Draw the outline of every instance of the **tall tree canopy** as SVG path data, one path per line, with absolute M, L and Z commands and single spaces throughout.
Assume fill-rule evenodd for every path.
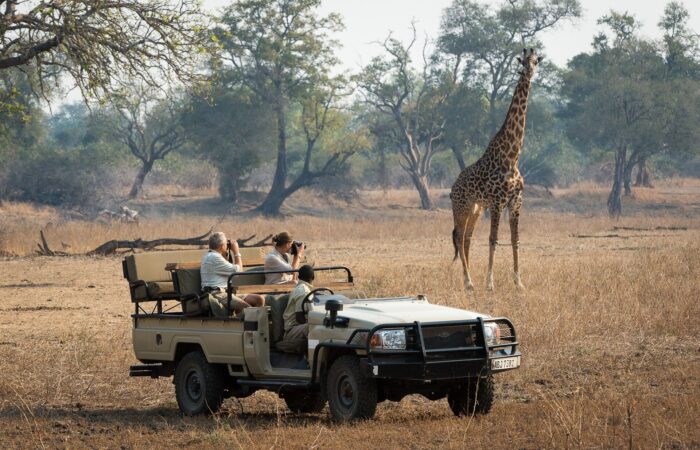
M 578 0 L 546 0 L 538 1 L 530 0 L 505 2 L 495 11 L 491 5 L 472 0 L 455 0 L 443 13 L 439 43 L 441 50 L 445 53 L 462 56 L 465 61 L 464 70 L 465 80 L 484 89 L 488 100 L 491 128 L 488 132 L 489 136 L 500 126 L 502 118 L 496 113 L 499 102 L 508 96 L 518 77 L 518 68 L 516 58 L 526 43 L 528 47 L 543 48 L 537 38 L 545 31 L 555 27 L 564 21 L 574 19 L 580 16 L 581 10 Z M 548 72 L 540 69 L 538 76 L 541 80 Z
M 328 83 L 328 71 L 338 62 L 333 52 L 337 44 L 328 37 L 328 33 L 342 30 L 341 18 L 333 13 L 323 18 L 317 15 L 316 10 L 321 4 L 321 0 L 244 0 L 232 4 L 226 9 L 222 21 L 222 28 L 216 35 L 222 46 L 222 59 L 236 71 L 240 79 L 264 102 L 268 103 L 275 112 L 277 131 L 277 157 L 275 173 L 270 191 L 258 210 L 266 215 L 277 215 L 287 194 L 288 162 L 288 116 L 290 105 L 310 95 L 314 96 L 320 86 Z
M 420 196 L 421 208 L 430 209 L 433 207 L 429 192 L 429 176 L 432 160 L 436 153 L 445 148 L 441 143 L 447 121 L 446 114 L 446 102 L 455 89 L 460 58 L 436 54 L 431 56 L 425 55 L 422 68 L 418 73 L 412 66 L 410 51 L 416 40 L 416 31 L 414 27 L 413 39 L 405 45 L 390 36 L 383 44 L 386 55 L 375 57 L 356 79 L 365 103 L 386 115 L 391 126 L 375 127 L 375 134 L 382 128 L 386 136 L 382 139 L 393 143 L 401 156 L 400 165 L 409 176 Z
M 182 103 L 173 92 L 162 99 L 143 86 L 133 92 L 118 96 L 113 96 L 112 103 L 116 118 L 113 124 L 112 132 L 114 137 L 128 148 L 132 155 L 140 161 L 141 165 L 128 196 L 129 199 L 134 199 L 141 194 L 144 182 L 156 162 L 165 158 L 172 152 L 177 150 L 188 142 L 187 129 L 182 126 Z
M 566 115 L 570 119 L 569 134 L 580 143 L 608 150 L 614 155 L 614 170 L 611 191 L 608 198 L 608 210 L 611 216 L 619 216 L 622 212 L 621 193 L 631 194 L 631 176 L 633 167 L 654 153 L 695 147 L 693 141 L 699 134 L 700 111 L 696 109 L 698 98 L 697 82 L 687 79 L 673 79 L 668 76 L 668 56 L 653 42 L 642 39 L 637 34 L 639 26 L 633 15 L 613 11 L 598 21 L 610 31 L 601 33 L 594 38 L 592 53 L 579 55 L 572 59 L 565 77 L 562 93 L 567 101 Z

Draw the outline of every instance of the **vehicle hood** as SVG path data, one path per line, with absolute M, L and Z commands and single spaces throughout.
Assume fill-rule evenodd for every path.
M 358 300 L 353 304 L 345 305 L 343 310 L 338 312 L 338 317 L 348 317 L 351 321 L 350 327 L 367 327 L 390 323 L 412 323 L 419 320 L 421 323 L 466 320 L 473 320 L 479 317 L 486 318 L 490 316 L 470 311 L 456 308 L 433 304 L 423 300 L 405 298 L 403 299 L 371 299 L 367 301 Z

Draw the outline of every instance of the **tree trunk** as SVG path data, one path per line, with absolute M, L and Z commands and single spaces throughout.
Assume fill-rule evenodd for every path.
M 631 182 L 633 170 L 639 159 L 636 152 L 633 152 L 628 161 L 625 162 L 623 173 L 624 185 L 624 196 L 632 196 L 632 182 Z
M 421 209 L 428 210 L 432 209 L 433 207 L 432 201 L 430 196 L 428 179 L 426 175 L 422 175 L 415 173 L 411 173 L 411 178 L 419 194 L 421 202 Z
M 458 164 L 460 169 L 460 172 L 464 170 L 466 168 L 466 164 L 465 163 L 464 158 L 460 150 L 455 147 L 452 147 L 451 149 L 454 156 L 457 161 Z
M 239 185 L 239 181 L 236 177 L 232 177 L 228 175 L 228 171 L 220 168 L 219 173 L 219 194 L 221 199 L 231 204 L 235 205 L 238 201 Z
M 609 214 L 612 217 L 618 218 L 621 214 L 621 196 L 624 174 L 624 170 L 626 158 L 626 153 L 627 149 L 626 145 L 621 145 L 616 149 L 615 156 L 615 170 L 613 176 L 613 185 L 607 201 L 607 205 Z
M 380 148 L 379 175 L 379 183 L 384 193 L 386 194 L 389 188 L 389 179 L 387 166 L 386 159 L 386 150 L 382 145 Z
M 646 164 L 646 158 L 640 158 L 638 165 L 638 170 L 635 183 L 635 186 L 647 187 L 652 188 L 654 187 L 651 181 L 651 176 Z
M 278 138 L 278 146 L 277 165 L 271 189 L 263 202 L 256 210 L 268 216 L 276 216 L 280 214 L 280 209 L 284 199 L 281 195 L 284 190 L 287 176 L 287 165 L 286 158 L 287 154 L 286 143 L 286 120 L 284 100 L 279 92 L 275 110 L 277 118 Z
M 139 171 L 128 196 L 129 199 L 132 200 L 138 197 L 142 190 L 145 178 L 152 168 L 155 162 L 150 160 L 143 164 Z
M 630 162 L 630 163 L 626 164 L 623 173 L 624 196 L 632 196 L 631 180 L 631 176 L 634 165 Z

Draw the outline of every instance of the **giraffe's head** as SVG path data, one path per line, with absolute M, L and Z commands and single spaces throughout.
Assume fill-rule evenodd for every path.
M 534 49 L 530 48 L 528 53 L 528 49 L 523 49 L 523 53 L 522 58 L 517 56 L 517 59 L 523 67 L 523 71 L 519 72 L 529 78 L 531 78 L 534 74 L 536 66 L 542 61 L 542 57 L 538 57 L 535 52 Z

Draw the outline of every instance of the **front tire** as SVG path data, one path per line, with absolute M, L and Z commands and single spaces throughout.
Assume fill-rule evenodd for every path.
M 181 412 L 188 416 L 217 412 L 223 402 L 226 377 L 224 370 L 219 366 L 208 363 L 204 354 L 200 351 L 195 351 L 186 354 L 179 362 L 176 369 L 174 379 L 177 403 Z
M 340 356 L 331 366 L 327 378 L 327 395 L 331 417 L 338 422 L 347 422 L 358 419 L 367 419 L 374 416 L 378 399 L 376 381 L 361 372 L 359 359 L 353 355 Z
M 453 413 L 457 416 L 468 416 L 474 414 L 485 414 L 489 413 L 492 407 L 494 399 L 494 383 L 492 375 L 482 377 L 473 377 L 464 382 L 457 384 L 450 389 L 448 393 L 448 403 Z

